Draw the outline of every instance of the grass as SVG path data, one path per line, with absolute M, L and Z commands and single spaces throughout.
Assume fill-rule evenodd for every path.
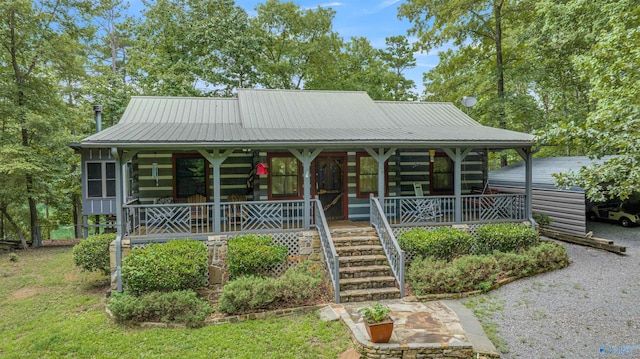
M 54 230 L 52 230 L 50 235 L 52 240 L 63 239 L 74 239 L 75 235 L 74 230 L 72 225 L 68 225 L 66 226 L 61 226 Z
M 509 352 L 509 349 L 504 338 L 498 333 L 498 325 L 492 320 L 494 313 L 501 311 L 504 307 L 504 302 L 494 297 L 494 296 L 485 294 L 473 297 L 461 303 L 472 310 L 475 316 L 480 322 L 488 338 L 496 347 L 501 353 L 505 354 Z
M 202 358 L 335 358 L 350 345 L 349 332 L 338 322 L 322 322 L 313 315 L 308 315 L 212 326 L 196 329 L 147 329 L 120 326 L 110 321 L 102 311 L 107 282 L 106 278 L 96 274 L 81 273 L 73 264 L 70 247 L 62 248 L 44 248 L 17 252 L 20 261 L 10 262 L 8 253 L 0 251 L 0 341 L 0 358 L 57 358 L 61 357 L 86 358 L 118 357 L 131 358 L 174 358 L 179 357 Z

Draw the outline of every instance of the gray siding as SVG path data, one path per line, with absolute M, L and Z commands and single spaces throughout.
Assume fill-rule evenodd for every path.
M 553 220 L 549 227 L 550 229 L 578 235 L 585 235 L 586 231 L 586 220 L 585 197 L 583 192 L 558 190 L 534 189 L 532 191 L 532 211 L 548 215 Z M 524 193 L 524 188 L 520 187 L 498 186 L 491 187 L 506 193 Z
M 111 155 L 109 149 L 83 149 L 81 153 L 82 193 L 82 209 L 83 215 L 106 215 L 115 214 L 116 210 L 115 205 L 115 197 L 95 198 L 89 198 L 87 195 L 87 178 L 86 167 L 88 162 L 115 162 Z

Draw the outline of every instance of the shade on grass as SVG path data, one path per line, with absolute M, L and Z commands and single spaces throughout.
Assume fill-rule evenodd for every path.
M 19 262 L 10 262 L 7 253 L 0 253 L 0 347 L 0 358 L 57 358 L 61 357 L 88 358 L 174 358 L 178 357 L 207 358 L 334 358 L 349 346 L 349 333 L 337 322 L 325 323 L 310 315 L 210 326 L 198 329 L 147 329 L 122 327 L 111 322 L 104 314 L 103 307 L 106 279 L 96 274 L 84 274 L 74 267 L 70 248 L 44 248 L 18 253 Z

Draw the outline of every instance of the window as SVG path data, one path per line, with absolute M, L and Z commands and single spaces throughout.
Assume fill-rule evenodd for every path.
M 301 172 L 299 160 L 292 156 L 275 154 L 269 156 L 269 176 L 270 196 L 276 198 L 282 198 L 286 197 L 299 198 L 300 194 L 299 188 L 301 187 L 299 173 Z
M 377 193 L 378 189 L 378 162 L 373 158 L 360 152 L 357 156 L 357 195 L 360 197 L 368 197 L 370 193 Z
M 100 198 L 115 197 L 116 191 L 115 162 L 86 162 L 87 186 L 87 198 Z
M 431 188 L 430 194 L 449 194 L 453 193 L 454 171 L 453 161 L 443 153 L 437 153 L 430 167 L 431 169 L 431 176 L 430 180 Z
M 207 183 L 208 176 L 207 175 L 208 167 L 206 159 L 200 156 L 194 155 L 175 155 L 174 158 L 175 180 L 174 197 L 177 199 L 185 199 L 195 194 L 200 194 L 208 198 Z

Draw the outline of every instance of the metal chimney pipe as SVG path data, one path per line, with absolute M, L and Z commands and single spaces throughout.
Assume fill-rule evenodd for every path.
M 102 111 L 102 105 L 94 105 L 93 110 L 94 108 L 95 116 L 96 128 L 96 132 L 100 132 L 102 128 L 102 117 L 101 119 Z

